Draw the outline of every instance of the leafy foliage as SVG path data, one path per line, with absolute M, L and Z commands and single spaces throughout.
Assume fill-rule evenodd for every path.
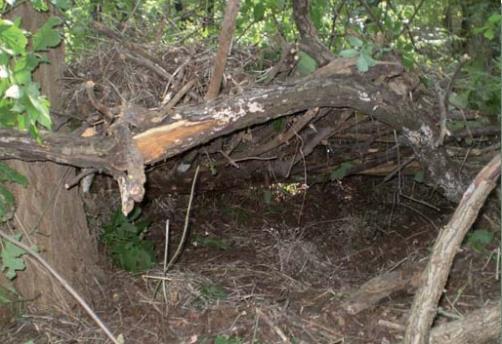
M 21 28 L 21 19 L 13 21 L 0 18 L 0 127 L 15 128 L 23 131 L 28 130 L 34 138 L 40 140 L 38 125 L 51 130 L 52 123 L 49 112 L 49 102 L 46 97 L 40 94 L 40 85 L 32 80 L 32 74 L 39 64 L 46 61 L 39 53 L 50 47 L 57 46 L 61 41 L 61 37 L 54 27 L 61 23 L 60 18 L 50 18 L 48 22 L 33 35 L 33 48 L 29 48 L 28 33 Z
M 340 52 L 340 56 L 345 57 L 357 57 L 357 69 L 361 72 L 368 72 L 369 68 L 375 65 L 376 63 L 372 56 L 373 55 L 374 45 L 370 42 L 364 42 L 359 39 L 355 37 L 349 37 L 348 40 L 352 48 L 344 50 Z
M 334 181 L 335 180 L 340 180 L 344 178 L 349 172 L 353 165 L 351 162 L 343 162 L 341 165 L 331 172 L 330 179 Z
M 20 174 L 14 170 L 4 163 L 0 161 L 0 223 L 10 219 L 14 205 L 14 198 L 10 191 L 3 185 L 7 182 L 11 182 L 26 186 L 28 182 L 27 181 L 26 177 Z
M 16 278 L 16 272 L 24 270 L 26 268 L 24 260 L 22 257 L 26 252 L 22 249 L 15 245 L 7 241 L 4 240 L 0 241 L 2 248 L 0 252 L 0 258 L 2 263 L 1 270 L 7 278 L 12 279 Z M 15 239 L 20 240 L 21 236 L 16 234 Z
M 119 208 L 115 211 L 109 223 L 104 226 L 101 239 L 109 251 L 114 264 L 121 268 L 131 272 L 137 272 L 146 270 L 154 266 L 156 262 L 153 242 L 143 238 L 149 227 L 149 222 L 145 220 L 140 220 L 141 214 L 141 210 L 137 207 L 128 217 L 124 216 Z
M 318 66 L 316 61 L 309 55 L 303 52 L 301 52 L 297 55 L 299 55 L 299 59 L 297 65 L 297 69 L 299 73 L 300 76 L 304 76 L 310 74 L 316 70 Z

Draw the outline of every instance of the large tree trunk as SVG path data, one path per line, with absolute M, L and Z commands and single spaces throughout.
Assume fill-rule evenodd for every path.
M 82 201 L 76 188 L 69 191 L 64 188 L 64 183 L 75 175 L 75 169 L 49 162 L 36 162 L 30 163 L 16 160 L 9 162 L 11 166 L 28 178 L 29 187 L 13 186 L 13 192 L 16 198 L 17 208 L 14 219 L 14 224 L 17 230 L 23 233 L 23 241 L 35 244 L 50 264 L 82 294 L 89 296 L 91 290 L 85 287 L 96 267 L 97 250 L 95 242 L 89 232 Z M 28 265 L 26 271 L 17 274 L 16 286 L 21 294 L 28 299 L 34 298 L 37 305 L 43 308 L 54 306 L 66 306 L 74 304 L 67 293 L 39 266 L 34 263 Z M 35 78 L 41 84 L 42 92 L 48 96 L 53 108 L 57 109 L 61 104 L 60 94 L 62 87 L 61 78 L 64 66 L 64 48 L 61 46 L 48 52 L 50 64 L 44 64 L 36 71 Z M 34 33 L 47 19 L 50 15 L 34 11 L 30 5 L 23 4 L 14 10 L 13 17 L 21 16 L 24 27 Z

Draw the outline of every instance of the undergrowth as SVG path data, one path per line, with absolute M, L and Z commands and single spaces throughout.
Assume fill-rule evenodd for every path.
M 103 227 L 103 232 L 101 236 L 101 240 L 106 247 L 111 257 L 114 264 L 120 268 L 132 272 L 138 272 L 146 270 L 153 267 L 156 262 L 153 242 L 144 238 L 150 224 L 149 220 L 141 219 L 141 210 L 137 207 L 128 217 L 124 216 L 119 208 L 112 215 L 110 222 Z

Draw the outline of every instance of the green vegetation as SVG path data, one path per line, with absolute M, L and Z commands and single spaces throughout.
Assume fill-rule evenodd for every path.
M 467 245 L 477 252 L 483 253 L 487 251 L 487 246 L 491 244 L 494 240 L 494 234 L 486 229 L 477 229 L 467 234 L 466 241 L 465 239 Z
M 200 298 L 207 303 L 212 303 L 218 300 L 223 300 L 227 298 L 227 293 L 224 288 L 216 284 L 202 284 L 199 291 L 200 293 Z
M 14 197 L 10 191 L 6 188 L 6 183 L 17 183 L 26 186 L 28 182 L 26 178 L 14 170 L 4 163 L 0 161 L 0 224 L 5 222 L 12 218 L 14 211 Z M 0 270 L 4 273 L 7 278 L 12 279 L 16 278 L 16 272 L 24 270 L 26 267 L 23 257 L 26 252 L 22 249 L 5 240 L 0 239 Z M 14 237 L 18 240 L 21 238 L 20 233 Z
M 146 270 L 154 266 L 156 262 L 153 242 L 144 238 L 149 226 L 149 222 L 145 220 L 141 220 L 141 210 L 137 207 L 128 217 L 124 216 L 119 208 L 116 210 L 108 224 L 104 226 L 101 239 L 108 251 L 115 265 L 130 272 L 138 272 Z
M 228 336 L 222 335 L 218 335 L 220 336 L 216 336 L 214 340 L 214 344 L 241 344 L 244 342 L 240 337 Z

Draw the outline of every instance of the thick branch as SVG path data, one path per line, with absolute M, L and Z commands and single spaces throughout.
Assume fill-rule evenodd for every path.
M 26 161 L 49 161 L 86 168 L 95 168 L 113 174 L 124 169 L 120 162 L 116 162 L 109 158 L 116 148 L 114 140 L 110 138 L 96 137 L 87 138 L 77 137 L 71 135 L 42 132 L 42 144 L 39 144 L 27 134 L 7 129 L 0 129 L 0 159 L 18 159 Z
M 349 108 L 371 116 L 403 132 L 408 144 L 412 146 L 420 161 L 428 168 L 431 175 L 445 190 L 448 197 L 453 200 L 459 200 L 465 188 L 464 179 L 458 174 L 456 165 L 451 163 L 443 149 L 436 149 L 434 142 L 433 126 L 426 122 L 425 110 L 417 108 L 405 98 L 373 81 L 379 70 L 384 77 L 388 66 L 378 65 L 364 75 L 355 74 L 336 74 L 325 77 L 309 78 L 290 83 L 251 90 L 237 96 L 217 99 L 211 102 L 199 105 L 178 107 L 168 114 L 152 111 L 137 115 L 144 120 L 135 128 L 150 128 L 133 135 L 133 140 L 142 156 L 145 164 L 151 164 L 176 155 L 224 135 L 283 116 L 304 111 L 316 107 Z M 95 168 L 114 173 L 127 170 L 127 150 L 113 137 L 99 137 L 83 138 L 54 133 L 43 135 L 44 145 L 38 145 L 26 135 L 5 130 L 0 130 L 0 154 L 5 157 L 27 160 L 47 160 L 89 168 Z
M 428 341 L 430 328 L 436 313 L 437 305 L 444 289 L 453 260 L 460 247 L 465 235 L 475 220 L 488 195 L 493 189 L 500 174 L 500 168 L 501 158 L 498 154 L 476 177 L 465 193 L 451 220 L 441 231 L 435 243 L 431 257 L 422 278 L 424 283 L 416 294 L 404 340 L 404 344 L 426 344 Z
M 317 32 L 309 17 L 309 11 L 310 1 L 304 0 L 293 0 L 293 13 L 295 22 L 301 37 L 301 41 L 300 48 L 306 52 L 311 56 L 322 66 L 330 62 L 334 57 L 331 51 L 319 40 Z
M 209 84 L 207 93 L 205 99 L 208 100 L 213 100 L 218 96 L 224 71 L 228 53 L 229 52 L 232 39 L 235 28 L 236 19 L 239 11 L 240 0 L 228 0 L 226 8 L 223 23 L 219 38 L 219 46 L 217 55 L 215 57 L 213 75 Z

